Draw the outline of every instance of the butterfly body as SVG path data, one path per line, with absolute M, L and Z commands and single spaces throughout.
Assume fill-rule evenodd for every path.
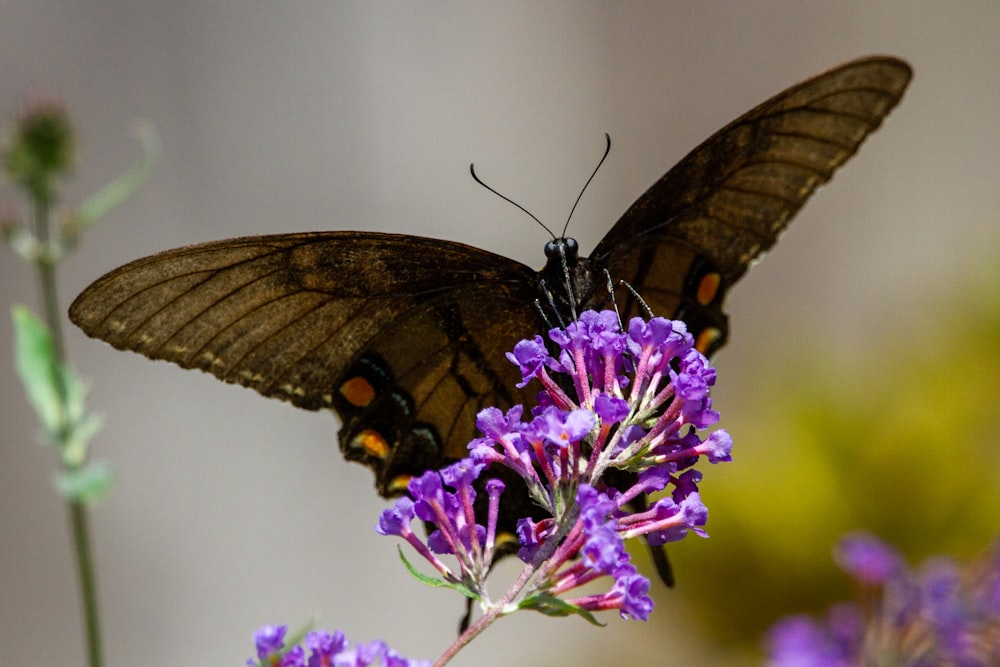
M 464 244 L 406 235 L 365 232 L 319 232 L 238 238 L 171 250 L 121 266 L 90 285 L 70 307 L 70 318 L 88 334 L 118 347 L 197 369 L 309 410 L 332 409 L 341 417 L 340 444 L 346 458 L 362 462 L 373 469 L 379 494 L 399 495 L 410 477 L 465 455 L 478 412 L 489 405 L 505 408 L 531 400 L 534 390 L 516 389 L 520 373 L 504 357 L 516 342 L 589 308 L 608 306 L 607 276 L 632 286 L 655 314 L 684 320 L 703 351 L 709 354 L 725 344 L 729 324 L 722 307 L 725 294 L 776 238 L 815 189 L 829 178 L 898 102 L 910 79 L 910 67 L 895 58 L 873 57 L 853 61 L 790 88 L 748 112 L 706 140 L 652 186 L 626 211 L 589 256 L 581 255 L 572 239 L 554 239 L 543 270 Z M 619 296 L 623 317 L 643 312 L 631 293 Z

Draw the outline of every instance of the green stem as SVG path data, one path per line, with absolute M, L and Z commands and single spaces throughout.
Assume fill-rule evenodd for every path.
M 89 667 L 99 667 L 103 664 L 101 646 L 101 638 L 95 574 L 89 536 L 88 517 L 86 506 L 82 501 L 68 501 L 70 525 L 76 559 L 78 579 L 80 589 Z M 50 202 L 44 196 L 35 199 L 34 231 L 41 250 L 35 262 L 38 273 L 40 296 L 47 326 L 52 337 L 57 369 L 66 368 L 66 359 L 57 288 L 54 255 L 49 249 L 50 227 Z M 60 371 L 57 387 L 61 405 L 65 411 L 67 394 Z M 73 467 L 63 459 L 62 466 L 68 469 Z M 67 435 L 63 426 L 59 435 L 62 439 Z
M 46 322 L 53 340 L 56 361 L 61 365 L 65 363 L 65 353 L 59 308 L 55 268 L 55 261 L 50 250 L 50 204 L 45 198 L 39 198 L 35 202 L 34 231 L 40 250 L 35 262 L 39 279 L 39 290 Z M 60 399 L 65 399 L 65 390 L 59 383 Z
M 68 502 L 77 564 L 78 578 L 80 589 L 89 667 L 99 667 L 103 664 L 102 657 L 101 637 L 95 573 L 90 545 L 88 516 L 84 502 Z

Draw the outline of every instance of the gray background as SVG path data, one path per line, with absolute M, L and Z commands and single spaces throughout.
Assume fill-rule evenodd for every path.
M 809 75 L 862 54 L 889 53 L 909 59 L 917 76 L 902 105 L 831 186 L 818 193 L 773 253 L 731 295 L 732 343 L 718 358 L 720 410 L 739 412 L 741 393 L 754 390 L 753 369 L 822 340 L 825 354 L 852 355 L 876 331 L 906 340 L 921 305 L 939 282 L 996 256 L 1000 151 L 1000 4 L 982 3 L 499 3 L 489 7 L 454 3 L 368 3 L 0 2 L 0 104 L 9 117 L 25 95 L 41 90 L 61 93 L 73 113 L 80 135 L 80 168 L 66 198 L 72 203 L 111 178 L 137 155 L 128 127 L 139 116 L 156 122 L 165 152 L 148 187 L 93 231 L 60 274 L 64 303 L 104 271 L 156 250 L 231 236 L 322 229 L 367 229 L 413 233 L 463 241 L 540 266 L 545 232 L 470 181 L 467 164 L 548 222 L 558 227 L 611 132 L 612 154 L 581 204 L 571 230 L 586 252 L 638 194 L 703 138 L 758 102 Z M 398 562 L 394 544 L 371 532 L 381 506 L 366 470 L 342 462 L 334 441 L 336 422 L 176 368 L 115 351 L 69 330 L 69 352 L 93 386 L 91 405 L 108 416 L 96 453 L 119 471 L 113 494 L 92 514 L 109 665 L 236 665 L 252 652 L 250 633 L 263 622 L 315 620 L 361 641 L 381 636 L 410 657 L 432 657 L 451 641 L 461 605 L 456 596 L 413 584 Z M 82 664 L 77 601 L 63 506 L 48 487 L 55 456 L 32 442 L 36 425 L 13 378 L 6 314 L 0 336 L 0 663 Z M 654 624 L 626 623 L 609 614 L 607 630 L 525 614 L 507 619 L 474 643 L 454 664 L 570 664 L 566 646 L 583 652 L 585 664 L 612 656 L 630 663 L 714 664 L 667 594 L 660 596 Z M 0 304 L 35 303 L 33 275 L 7 251 L 0 252 Z

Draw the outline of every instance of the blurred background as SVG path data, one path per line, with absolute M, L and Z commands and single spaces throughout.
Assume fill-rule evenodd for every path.
M 718 356 L 716 404 L 735 439 L 734 464 L 707 470 L 702 494 L 711 511 L 709 540 L 690 539 L 671 549 L 679 584 L 672 592 L 653 582 L 657 608 L 648 624 L 606 616 L 607 628 L 520 613 L 504 620 L 471 645 L 453 664 L 596 664 L 613 660 L 677 665 L 754 664 L 759 632 L 783 613 L 819 610 L 848 592 L 829 555 L 834 540 L 846 530 L 864 526 L 892 540 L 914 561 L 939 551 L 969 557 L 995 538 L 1000 500 L 998 257 L 1000 250 L 1000 5 L 886 2 L 526 3 L 334 3 L 64 2 L 34 0 L 0 5 L 0 111 L 10 120 L 25 97 L 41 92 L 62 95 L 79 132 L 80 158 L 64 204 L 76 204 L 139 157 L 132 120 L 149 118 L 163 135 L 163 156 L 147 186 L 93 231 L 61 271 L 63 309 L 92 279 L 132 259 L 179 245 L 243 235 L 327 229 L 405 232 L 466 242 L 540 267 L 546 233 L 468 178 L 468 166 L 551 225 L 559 226 L 611 134 L 612 153 L 578 208 L 571 231 L 587 252 L 634 199 L 690 149 L 740 113 L 802 79 L 857 56 L 883 52 L 908 59 L 916 76 L 901 105 L 836 178 L 809 203 L 772 253 L 730 294 L 731 342 Z M 399 563 L 395 545 L 371 531 L 384 502 L 373 493 L 369 471 L 340 459 L 333 416 L 304 412 L 202 375 L 113 350 L 69 327 L 69 357 L 93 386 L 90 405 L 107 416 L 95 455 L 114 464 L 118 482 L 92 516 L 108 665 L 239 665 L 252 651 L 251 632 L 264 622 L 317 623 L 364 642 L 380 636 L 408 657 L 434 657 L 451 642 L 464 604 L 453 594 L 415 584 Z M 33 442 L 37 426 L 13 373 L 9 317 L 0 326 L 0 650 L 5 664 L 81 664 L 83 652 L 65 509 L 50 487 L 56 456 Z M 37 303 L 33 273 L 6 248 L 0 254 L 0 304 Z M 8 207 L 17 201 L 9 187 L 0 196 Z

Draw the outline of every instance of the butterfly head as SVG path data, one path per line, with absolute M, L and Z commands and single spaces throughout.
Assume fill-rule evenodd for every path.
M 546 243 L 544 250 L 548 265 L 555 263 L 560 267 L 565 263 L 566 268 L 573 268 L 577 263 L 579 248 L 577 241 L 569 237 L 564 237 L 560 238 L 556 238 Z

